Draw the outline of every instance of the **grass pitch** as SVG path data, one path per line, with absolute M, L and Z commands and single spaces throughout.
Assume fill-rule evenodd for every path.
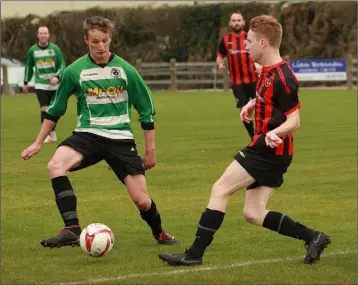
M 21 161 L 20 153 L 37 137 L 40 124 L 39 108 L 35 95 L 3 96 L 1 107 L 1 161 L 2 165 L 1 206 L 1 251 L 1 284 L 51 284 L 62 283 L 91 284 L 303 284 L 352 284 L 356 282 L 356 113 L 357 99 L 355 91 L 314 91 L 302 90 L 300 94 L 301 106 L 301 126 L 295 135 L 295 156 L 284 183 L 271 200 L 269 208 L 282 212 L 310 227 L 317 228 L 330 234 L 333 242 L 316 265 L 308 266 L 303 264 L 304 247 L 302 242 L 278 235 L 270 231 L 246 223 L 242 216 L 244 192 L 240 191 L 231 198 L 224 223 L 206 254 L 203 267 L 177 269 L 165 265 L 158 260 L 157 254 L 164 251 L 179 252 L 191 245 L 201 213 L 206 207 L 212 185 L 232 160 L 234 154 L 248 143 L 248 136 L 240 121 L 232 93 L 221 92 L 182 92 L 178 93 L 156 92 L 154 98 L 157 112 L 156 137 L 157 167 L 147 173 L 149 191 L 159 208 L 165 229 L 182 241 L 182 246 L 171 248 L 157 245 L 122 185 L 103 163 L 69 175 L 78 199 L 78 212 L 82 227 L 94 221 L 105 223 L 115 232 L 115 244 L 112 251 L 105 257 L 96 259 L 84 255 L 80 248 L 63 248 L 51 250 L 40 246 L 40 239 L 54 235 L 63 225 L 57 209 L 46 166 L 55 148 L 56 144 L 45 144 L 40 154 L 27 161 Z M 76 124 L 75 101 L 72 97 L 67 113 L 59 122 L 57 132 L 60 140 L 68 137 Z M 139 151 L 143 149 L 143 135 L 134 115 L 133 124 Z

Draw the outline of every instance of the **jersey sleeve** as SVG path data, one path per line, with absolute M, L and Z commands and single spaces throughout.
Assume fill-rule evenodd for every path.
M 155 114 L 155 110 L 153 102 L 152 95 L 150 90 L 140 75 L 134 67 L 129 68 L 128 85 L 128 95 L 130 96 L 132 103 L 134 107 L 137 111 L 139 115 L 139 120 L 142 124 L 142 129 L 154 129 Z
M 62 77 L 65 69 L 65 64 L 62 52 L 61 52 L 60 48 L 56 47 L 56 67 L 57 71 L 56 72 L 56 76 L 61 80 Z
M 75 89 L 76 83 L 74 79 L 74 75 L 72 71 L 68 68 L 66 68 L 63 74 L 63 76 L 55 95 L 49 107 L 46 112 L 46 114 L 50 116 L 46 117 L 52 119 L 53 117 L 58 118 L 65 114 L 67 107 L 68 100 L 71 95 L 75 93 Z
M 33 73 L 34 62 L 33 51 L 32 49 L 29 49 L 26 55 L 25 63 L 24 74 L 24 82 L 25 84 L 29 82 L 32 79 Z
M 224 36 L 221 40 L 217 49 L 217 55 L 218 55 L 222 57 L 226 56 L 226 49 L 224 43 Z
M 295 111 L 295 110 L 300 108 L 300 104 L 298 96 L 298 85 L 293 79 L 289 77 L 285 77 L 284 80 L 281 80 L 277 81 L 277 95 L 278 101 L 280 108 L 286 116 L 290 114 Z

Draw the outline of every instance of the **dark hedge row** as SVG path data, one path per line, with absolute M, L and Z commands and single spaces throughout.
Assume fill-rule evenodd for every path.
M 167 61 L 171 58 L 175 58 L 179 61 L 214 61 L 216 56 L 216 48 L 221 36 L 227 31 L 228 17 L 232 11 L 241 11 L 248 22 L 254 16 L 265 13 L 274 15 L 279 18 L 284 28 L 284 34 L 281 53 L 292 58 L 320 58 L 343 57 L 349 53 L 355 55 L 357 47 L 357 2 L 311 2 L 292 4 L 282 3 L 247 3 L 201 4 L 194 6 L 162 7 L 154 9 L 149 7 L 110 9 L 93 8 L 84 11 L 66 12 L 61 12 L 42 18 L 35 15 L 29 15 L 23 18 L 11 18 L 2 20 L 2 43 L 1 52 L 3 56 L 13 57 L 24 61 L 26 51 L 35 41 L 36 30 L 39 24 L 48 26 L 52 36 L 52 41 L 59 45 L 63 52 L 66 62 L 70 63 L 88 51 L 83 40 L 82 23 L 83 19 L 95 15 L 99 15 L 109 18 L 114 24 L 116 29 L 112 40 L 112 50 L 133 64 L 138 57 L 143 61 Z

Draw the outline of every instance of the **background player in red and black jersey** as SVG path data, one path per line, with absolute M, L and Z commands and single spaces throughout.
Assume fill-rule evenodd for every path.
M 319 259 L 321 254 L 331 241 L 330 237 L 325 233 L 311 229 L 293 220 L 285 214 L 267 209 L 267 204 L 275 189 L 281 186 L 283 182 L 283 176 L 286 172 L 291 162 L 293 153 L 293 131 L 299 127 L 300 123 L 298 92 L 298 82 L 287 61 L 281 58 L 279 51 L 282 35 L 282 27 L 276 19 L 267 15 L 263 15 L 253 18 L 250 22 L 250 29 L 247 36 L 246 47 L 250 52 L 254 61 L 262 65 L 263 69 L 257 85 L 257 96 L 243 107 L 240 115 L 243 121 L 251 121 L 251 114 L 255 109 L 256 130 L 255 135 L 250 144 L 238 152 L 234 160 L 227 168 L 224 173 L 213 186 L 209 203 L 200 220 L 193 245 L 182 254 L 173 254 L 163 253 L 158 256 L 171 265 L 200 265 L 206 248 L 211 244 L 214 234 L 220 227 L 224 219 L 227 205 L 230 196 L 240 189 L 247 187 L 244 206 L 244 217 L 248 222 L 271 230 L 285 236 L 304 241 L 307 249 L 304 264 L 312 264 Z
M 240 109 L 248 103 L 250 99 L 255 98 L 255 89 L 258 76 L 260 72 L 260 65 L 254 63 L 249 53 L 245 47 L 245 41 L 247 37 L 247 33 L 244 29 L 245 23 L 243 16 L 240 12 L 235 12 L 230 16 L 229 25 L 231 27 L 232 31 L 224 35 L 222 38 L 217 51 L 217 57 L 216 61 L 219 70 L 225 70 L 224 59 L 225 55 L 228 60 L 230 79 L 230 83 L 236 102 L 236 106 Z M 251 138 L 254 136 L 254 128 L 252 122 L 243 122 Z

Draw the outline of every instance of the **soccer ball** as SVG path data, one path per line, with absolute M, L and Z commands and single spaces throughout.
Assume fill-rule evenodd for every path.
M 110 228 L 105 225 L 101 223 L 93 223 L 84 228 L 80 236 L 80 245 L 83 251 L 88 255 L 95 257 L 99 257 L 103 256 L 109 252 L 110 252 L 113 246 L 114 242 L 114 235 Z

